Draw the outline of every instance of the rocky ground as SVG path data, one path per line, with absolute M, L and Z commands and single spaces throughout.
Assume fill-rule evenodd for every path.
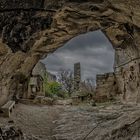
M 111 105 L 109 104 L 104 104 L 93 107 L 90 105 L 68 106 L 42 106 L 30 105 L 18 104 L 14 111 L 9 119 L 4 118 L 0 118 L 1 126 L 7 124 L 9 120 L 11 124 L 12 120 L 15 125 L 19 128 L 27 135 L 35 139 L 44 140 L 139 140 L 140 138 L 140 106 L 136 106 L 116 104 Z

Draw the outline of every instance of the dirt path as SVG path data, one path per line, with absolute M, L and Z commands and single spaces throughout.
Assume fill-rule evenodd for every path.
M 131 106 L 117 105 L 103 106 L 93 107 L 88 105 L 80 106 L 42 106 L 30 105 L 18 104 L 14 111 L 9 119 L 0 118 L 0 124 L 5 125 L 9 120 L 13 120 L 16 125 L 22 129 L 25 134 L 29 136 L 33 135 L 40 140 L 126 140 L 136 138 L 139 131 L 140 125 L 140 106 Z
M 51 139 L 49 137 L 53 135 L 53 130 L 55 127 L 55 122 L 59 117 L 59 113 L 60 115 L 63 111 L 63 107 L 55 106 L 56 107 L 48 106 L 42 106 L 30 105 L 18 104 L 14 110 L 14 111 L 10 117 L 11 118 L 7 119 L 1 118 L 0 120 L 1 124 L 6 124 L 9 120 L 13 120 L 16 125 L 17 126 L 22 129 L 25 134 L 30 136 L 31 135 L 37 136 L 38 137 L 43 140 Z

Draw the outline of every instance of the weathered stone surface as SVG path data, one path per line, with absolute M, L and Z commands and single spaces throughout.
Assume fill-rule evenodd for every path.
M 96 86 L 97 84 L 95 91 L 95 97 L 94 97 L 97 102 L 105 102 L 111 100 L 120 100 L 120 93 L 117 82 L 116 83 L 116 78 L 115 73 L 104 73 L 106 74 L 101 74 L 96 76 Z
M 53 99 L 46 97 L 42 96 L 38 96 L 34 99 L 33 103 L 37 104 L 48 105 L 53 105 L 53 101 L 54 103 Z
M 10 125 L 9 124 L 4 127 L 1 127 L 0 130 L 0 139 L 3 140 L 12 140 L 10 139 L 15 140 L 32 140 L 30 139 L 35 140 L 39 140 L 33 136 L 28 136 L 24 135 L 21 129 L 14 127 L 16 126 Z
M 86 107 L 86 106 L 78 108 L 77 106 L 75 107 L 65 107 L 65 110 L 61 113 L 59 118 L 56 122 L 57 127 L 53 130 L 55 135 L 53 136 L 58 140 L 62 139 L 69 140 L 119 140 L 127 140 L 131 139 L 132 140 L 139 139 L 139 133 L 140 119 L 139 115 L 140 113 L 138 110 L 139 106 L 128 106 L 117 105 L 113 106 L 106 106 L 90 107 Z
M 139 57 L 139 52 L 140 39 L 139 35 L 140 29 L 140 17 L 139 0 L 94 0 L 96 1 L 88 0 L 63 0 L 59 1 L 53 0 L 40 0 L 42 1 L 34 0 L 0 0 L 0 36 L 1 40 L 0 55 L 0 73 L 2 78 L 0 80 L 1 83 L 0 104 L 3 104 L 8 96 L 14 92 L 18 93 L 19 82 L 24 85 L 20 80 L 16 78 L 17 72 L 28 77 L 33 67 L 38 61 L 41 58 L 45 56 L 49 53 L 54 51 L 65 43 L 72 38 L 80 34 L 95 30 L 100 29 L 104 32 L 111 42 L 116 50 L 116 65 L 120 65 L 120 61 L 124 60 L 125 62 L 132 59 Z M 126 96 L 125 101 L 138 101 L 139 94 L 137 90 L 139 87 L 139 59 L 137 59 L 134 68 L 133 76 L 136 77 L 131 82 L 131 78 L 128 78 L 128 74 L 124 76 L 119 77 L 119 81 L 123 83 L 120 87 L 122 94 Z M 131 73 L 131 72 L 128 67 L 128 73 Z M 27 82 L 25 77 L 24 83 Z M 127 98 L 127 94 L 129 94 L 129 98 Z M 123 72 L 126 72 L 125 67 Z M 133 90 L 128 90 L 132 87 Z M 130 63 L 126 65 L 129 67 Z
M 51 106 L 43 106 L 20 104 L 16 107 L 9 120 L 4 118 L 0 118 L 0 126 L 4 126 L 10 123 L 15 126 L 14 131 L 20 128 L 20 132 L 24 133 L 25 140 L 32 140 L 58 140 L 62 139 L 69 140 L 139 140 L 140 118 L 140 106 L 135 105 L 131 106 L 132 105 L 112 104 L 98 104 L 95 108 L 90 105 L 70 106 L 57 105 Z M 21 140 L 20 138 L 15 140 Z M 5 126 L 4 129 L 5 131 Z

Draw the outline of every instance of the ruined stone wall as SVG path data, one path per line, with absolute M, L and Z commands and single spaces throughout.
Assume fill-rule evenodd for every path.
M 97 102 L 102 102 L 110 100 L 116 99 L 118 98 L 120 93 L 119 92 L 118 86 L 116 81 L 116 77 L 114 73 L 108 73 L 104 74 L 98 75 L 96 77 L 96 84 L 97 84 L 95 92 L 95 98 Z
M 74 87 L 75 91 L 78 91 L 80 87 L 81 77 L 81 67 L 80 62 L 76 63 L 74 65 Z
M 27 79 L 30 74 L 35 64 L 41 59 L 65 44 L 69 40 L 74 37 L 80 34 L 101 29 L 109 39 L 117 53 L 116 52 L 117 61 L 119 61 L 123 59 L 125 55 L 118 55 L 125 51 L 124 54 L 128 54 L 134 58 L 139 57 L 140 47 L 140 10 L 139 6 L 140 6 L 139 0 L 77 0 L 40 0 L 42 1 L 34 0 L 0 0 L 0 66 L 0 83 L 1 87 L 0 96 L 0 105 L 5 102 L 5 96 L 8 100 L 8 98 L 13 92 L 18 94 L 18 85 L 20 84 L 24 86 L 25 80 L 21 81 L 21 77 L 24 75 Z M 139 82 L 139 71 L 137 71 L 138 67 L 139 59 L 135 66 L 134 76 L 138 78 L 133 83 Z M 126 86 L 127 82 L 123 80 L 123 77 L 120 79 Z M 128 83 L 127 88 L 131 87 L 132 82 Z M 133 93 L 137 93 L 137 89 L 133 89 Z M 127 56 L 124 60 L 128 60 Z M 125 92 L 122 90 L 122 95 Z M 116 61 L 116 66 L 118 64 Z M 123 89 L 121 85 L 120 88 Z

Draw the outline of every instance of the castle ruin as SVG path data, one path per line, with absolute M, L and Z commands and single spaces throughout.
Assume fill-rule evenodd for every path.
M 81 79 L 81 67 L 80 62 L 76 63 L 74 65 L 74 88 L 76 91 L 79 90 Z

